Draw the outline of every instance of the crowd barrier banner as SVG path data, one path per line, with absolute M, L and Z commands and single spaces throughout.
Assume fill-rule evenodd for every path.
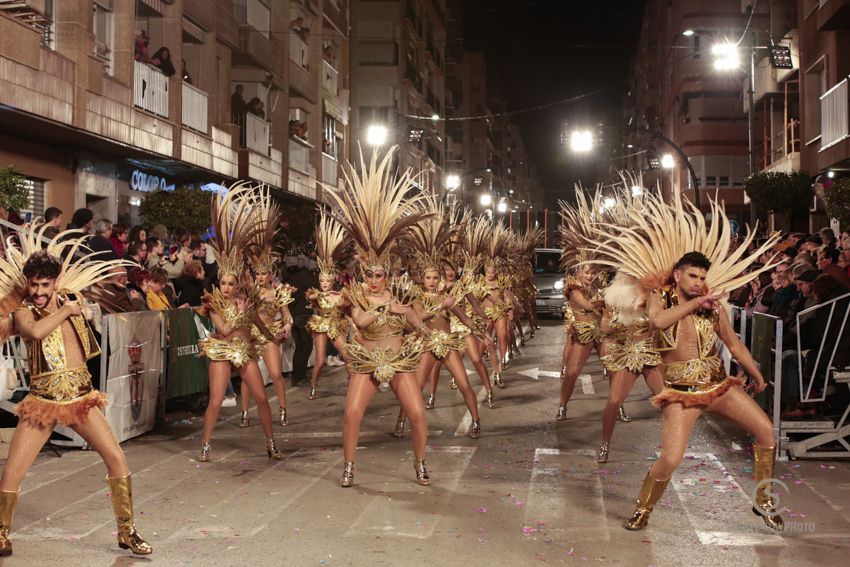
M 208 390 L 208 359 L 198 356 L 198 341 L 212 331 L 211 321 L 196 314 L 193 309 L 176 309 L 165 311 L 168 342 L 165 393 L 166 400 L 203 393 Z
M 156 421 L 156 406 L 163 366 L 162 345 L 163 320 L 160 311 L 148 311 L 110 315 L 103 318 L 102 355 L 105 359 L 106 375 L 101 387 L 109 398 L 106 416 L 120 443 L 153 429 Z

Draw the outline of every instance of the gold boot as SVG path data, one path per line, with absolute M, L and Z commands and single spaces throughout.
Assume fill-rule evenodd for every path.
M 405 424 L 405 417 L 398 417 L 394 432 L 392 434 L 393 437 L 400 438 L 404 438 Z
M 283 460 L 283 455 L 277 447 L 276 444 L 275 439 L 272 437 L 266 440 L 265 446 L 267 453 L 269 459 L 276 460 L 278 461 Z
M 118 544 L 121 549 L 130 549 L 134 554 L 147 555 L 152 553 L 152 547 L 137 533 L 134 523 L 132 497 L 131 474 L 126 476 L 114 478 L 107 477 L 118 529 Z
M 624 527 L 628 530 L 638 530 L 642 529 L 647 525 L 649 518 L 654 506 L 660 499 L 670 479 L 659 481 L 655 479 L 648 472 L 638 497 L 636 509 L 632 516 L 626 523 Z
M 429 486 L 431 483 L 424 459 L 414 459 L 414 467 L 418 484 L 422 486 Z
M 755 473 L 757 485 L 753 512 L 762 517 L 766 526 L 781 532 L 784 528 L 784 522 L 778 512 L 776 503 L 773 498 L 773 473 L 775 458 L 775 447 L 760 447 L 754 446 L 755 466 Z
M 239 425 L 240 428 L 245 428 L 249 427 L 250 423 L 250 421 L 248 415 L 248 411 L 242 411 L 240 420 Z
M 556 416 L 556 421 L 565 421 L 566 419 L 566 404 L 560 404 Z
M 344 467 L 344 471 L 340 481 L 340 487 L 349 487 L 353 486 L 353 481 L 355 470 L 355 466 L 353 462 L 345 462 Z
M 0 557 L 12 555 L 12 544 L 9 537 L 12 520 L 18 495 L 18 492 L 4 491 L 0 491 Z

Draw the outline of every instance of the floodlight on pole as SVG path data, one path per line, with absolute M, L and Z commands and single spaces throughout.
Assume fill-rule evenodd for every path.
M 480 198 L 480 204 L 485 207 L 489 207 L 492 203 L 492 198 L 490 194 L 488 193 L 483 193 Z
M 695 31 L 692 29 L 687 29 L 682 32 L 682 34 L 683 36 L 690 37 L 694 35 L 695 35 Z
M 503 201 L 502 201 L 498 203 L 497 207 L 497 211 L 500 213 L 506 213 L 507 211 L 507 203 Z
M 586 153 L 591 151 L 593 147 L 593 133 L 589 130 L 578 130 L 572 132 L 570 136 L 570 148 L 573 152 L 580 153 Z
M 726 71 L 735 70 L 739 68 L 741 64 L 739 49 L 737 44 L 726 41 L 727 42 L 717 43 L 713 45 L 711 51 L 714 58 L 714 68 L 719 71 Z
M 662 155 L 660 162 L 661 167 L 665 169 L 672 169 L 675 165 L 675 161 L 672 154 L 666 153 Z
M 372 146 L 382 146 L 387 142 L 388 136 L 388 129 L 384 125 L 374 124 L 368 127 L 366 135 L 367 143 Z
M 447 189 L 451 191 L 455 190 L 460 186 L 461 182 L 460 176 L 456 174 L 449 174 L 446 178 L 445 184 Z
M 440 117 L 439 114 L 435 113 L 434 112 L 431 116 L 431 120 L 437 122 L 435 121 L 439 121 Z

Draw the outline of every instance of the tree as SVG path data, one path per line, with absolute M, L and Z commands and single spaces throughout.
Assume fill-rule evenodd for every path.
M 6 212 L 11 211 L 19 212 L 29 208 L 30 204 L 29 191 L 25 184 L 25 178 L 16 171 L 14 166 L 9 165 L 4 167 L 0 167 L 0 209 L 5 209 Z
M 807 210 L 811 200 L 812 191 L 811 187 L 812 183 L 810 175 L 801 171 L 794 171 L 790 173 L 778 172 L 758 172 L 745 179 L 744 186 L 747 195 L 758 208 L 775 212 L 795 212 Z
M 841 228 L 850 227 L 850 178 L 844 177 L 834 183 L 824 191 L 824 198 L 828 215 L 838 220 Z
M 202 233 L 210 226 L 210 210 L 213 194 L 199 189 L 178 188 L 172 191 L 164 191 L 160 190 L 149 193 L 140 206 L 139 213 L 144 225 L 150 227 L 161 223 L 172 233 L 179 230 Z

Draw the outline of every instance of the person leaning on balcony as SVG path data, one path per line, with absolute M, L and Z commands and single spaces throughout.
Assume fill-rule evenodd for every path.
M 231 111 L 234 123 L 241 124 L 243 123 L 243 117 L 245 114 L 247 109 L 247 105 L 243 97 L 244 85 L 240 84 L 236 84 L 234 92 L 231 96 Z
M 147 62 L 151 59 L 148 53 L 148 48 L 150 41 L 147 33 L 143 28 L 136 31 L 135 42 L 135 48 L 134 59 L 137 61 Z
M 155 53 L 151 59 L 151 63 L 159 69 L 162 73 L 168 77 L 172 76 L 177 72 L 173 64 L 169 48 L 163 46 Z

